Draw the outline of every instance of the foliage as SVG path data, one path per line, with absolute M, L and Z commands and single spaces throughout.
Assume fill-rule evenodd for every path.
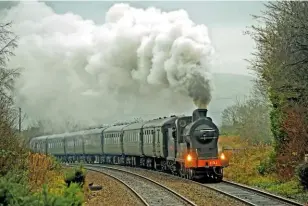
M 251 179 L 250 177 L 259 176 L 258 168 L 260 167 L 260 163 L 267 157 L 269 156 L 272 151 L 270 146 L 269 146 L 261 144 L 259 146 L 249 147 L 243 148 L 245 149 L 235 151 L 232 155 L 232 157 L 229 162 L 230 166 L 225 169 L 225 177 L 232 180 L 246 184 L 248 184 Z
M 274 172 L 275 170 L 275 156 L 276 156 L 274 151 L 271 151 L 269 154 L 269 156 L 263 158 L 265 159 L 261 160 L 260 164 L 257 168 L 259 174 L 263 176 L 267 174 L 270 174 Z
M 14 128 L 15 121 L 17 116 L 16 111 L 12 107 L 13 103 L 13 99 L 12 95 L 14 83 L 15 79 L 19 76 L 18 70 L 6 68 L 8 62 L 10 57 L 14 55 L 13 50 L 17 45 L 17 37 L 10 31 L 11 23 L 0 23 L 0 175 L 6 175 L 10 170 L 17 169 L 21 169 L 25 168 L 27 164 L 25 160 L 26 160 L 27 150 L 23 146 L 23 142 L 19 138 L 19 136 L 15 133 Z
M 28 156 L 28 170 L 11 170 L 4 176 L 0 177 L 0 202 L 6 205 L 33 205 L 44 206 L 48 205 L 53 206 L 71 205 L 77 206 L 81 206 L 84 200 L 84 189 L 79 183 L 72 183 L 68 186 L 66 185 L 63 170 L 57 161 L 52 157 L 41 154 L 30 154 Z M 79 168 L 83 170 L 76 170 L 84 172 L 83 168 Z
M 71 184 L 68 188 L 64 181 L 64 177 L 60 164 L 52 157 L 40 154 L 34 154 L 30 153 L 26 146 L 26 142 L 21 139 L 19 134 L 16 134 L 14 127 L 17 114 L 13 107 L 13 87 L 16 79 L 19 75 L 18 69 L 6 69 L 10 56 L 14 55 L 13 50 L 17 45 L 17 37 L 10 31 L 11 23 L 4 24 L 0 23 L 0 199 L 1 205 L 18 205 L 22 206 L 35 205 L 39 206 L 54 205 L 73 205 L 78 206 L 83 204 L 83 189 L 76 184 Z
M 292 1 L 280 1 L 278 2 L 268 2 L 262 16 L 254 16 L 260 23 L 260 25 L 252 26 L 252 31 L 248 32 L 255 41 L 257 49 L 251 62 L 251 69 L 255 71 L 258 76 L 258 84 L 268 95 L 273 107 L 271 114 L 271 129 L 275 140 L 276 168 L 280 179 L 291 180 L 294 175 L 295 167 L 303 157 L 304 154 L 308 152 L 307 141 L 308 114 L 307 110 L 308 96 L 308 75 L 307 71 L 308 63 L 308 46 L 307 42 L 308 24 L 308 2 Z
M 29 189 L 26 183 L 25 175 L 20 173 L 20 172 L 15 173 L 10 171 L 7 175 L 0 178 L 0 202 L 4 205 L 18 205 L 22 206 L 31 205 L 36 205 L 37 201 L 35 197 L 31 194 Z
M 60 190 L 61 191 L 63 187 L 60 186 L 65 184 L 64 183 L 64 176 L 62 173 L 60 164 L 56 161 L 53 157 L 42 154 L 34 154 L 30 153 L 28 157 L 28 161 L 29 167 L 28 165 L 29 180 L 31 187 L 31 189 L 35 191 L 40 190 L 42 185 L 48 182 L 50 186 L 54 186 L 50 188 L 55 191 L 55 192 Z
M 304 188 L 304 189 L 308 190 L 308 163 L 302 163 L 304 164 L 300 164 L 297 169 L 297 174 L 299 178 L 300 182 Z
M 37 193 L 32 193 L 28 185 L 26 180 L 25 175 L 18 175 L 12 172 L 5 176 L 0 178 L 0 202 L 4 205 L 15 205 L 26 206 L 30 205 L 45 206 L 59 206 L 66 205 L 77 206 L 81 206 L 84 200 L 81 188 L 76 184 L 71 184 L 70 187 L 63 187 L 63 194 L 56 194 L 50 191 L 47 185 L 43 185 L 43 190 Z
M 281 178 L 287 179 L 291 179 L 294 175 L 297 164 L 304 159 L 304 155 L 307 151 L 308 145 L 308 126 L 307 122 L 306 117 L 307 108 L 303 108 L 302 106 L 293 104 L 292 107 L 285 108 L 285 117 L 282 121 L 281 129 L 282 128 L 286 134 L 286 135 L 282 142 L 283 142 L 283 146 L 281 146 L 282 151 L 277 155 L 277 172 Z
M 247 142 L 243 141 L 239 138 L 235 137 L 223 137 L 220 143 L 221 146 L 233 145 L 231 147 L 235 149 L 240 148 L 246 148 L 239 150 L 234 150 L 229 160 L 230 162 L 230 166 L 224 169 L 224 177 L 227 179 L 244 184 L 261 188 L 274 193 L 287 197 L 296 199 L 303 202 L 308 201 L 308 195 L 301 186 L 299 181 L 295 178 L 288 180 L 283 180 L 277 175 L 276 171 L 275 156 L 275 152 L 272 146 L 262 144 L 251 146 Z
M 42 205 L 58 206 L 66 205 L 75 206 L 81 206 L 83 202 L 83 195 L 80 187 L 76 184 L 71 184 L 70 187 L 66 188 L 65 189 L 63 194 L 59 195 L 47 192 L 49 191 L 47 185 L 45 185 L 43 186 L 43 190 L 41 194 L 39 196 L 42 201 Z
M 65 175 L 65 181 L 68 187 L 69 186 L 71 185 L 69 184 L 75 183 L 81 186 L 81 187 L 84 185 L 85 181 L 85 176 L 86 174 L 84 169 L 83 166 L 78 167 L 80 168 L 75 168 L 71 170 L 68 171 Z

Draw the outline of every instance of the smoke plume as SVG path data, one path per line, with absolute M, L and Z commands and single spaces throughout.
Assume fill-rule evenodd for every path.
M 163 115 L 190 113 L 194 107 L 193 102 L 200 107 L 207 106 L 211 99 L 210 63 L 214 51 L 205 25 L 197 25 L 191 21 L 186 11 L 182 10 L 165 12 L 155 8 L 141 9 L 131 7 L 127 4 L 116 4 L 110 8 L 105 17 L 105 23 L 101 26 L 72 13 L 56 14 L 50 7 L 40 2 L 21 2 L 8 10 L 1 11 L 4 21 L 13 21 L 14 25 L 13 29 L 19 37 L 19 46 L 15 52 L 16 56 L 12 58 L 10 67 L 23 67 L 22 76 L 16 84 L 16 101 L 30 117 L 38 119 L 49 119 L 60 125 L 69 119 L 85 124 L 109 123 L 120 119 L 123 120 L 135 117 L 151 118 Z

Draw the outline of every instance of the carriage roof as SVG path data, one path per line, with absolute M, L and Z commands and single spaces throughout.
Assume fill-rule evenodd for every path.
M 103 133 L 107 132 L 105 133 L 114 132 L 121 132 L 123 128 L 127 127 L 127 126 L 131 124 L 124 124 L 122 125 L 117 125 L 109 127 L 103 131 L 105 132 Z
M 161 127 L 167 124 L 174 122 L 178 117 L 168 117 L 164 118 L 151 120 L 147 122 L 143 125 L 143 128 L 156 127 Z
M 145 123 L 146 122 L 136 122 L 138 123 L 133 123 L 128 125 L 127 127 L 123 128 L 123 131 L 132 130 L 141 129 L 142 127 Z
M 98 128 L 86 130 L 83 130 L 74 132 L 70 132 L 58 134 L 48 135 L 40 136 L 32 138 L 31 141 L 36 141 L 50 139 L 56 139 L 60 138 L 61 139 L 69 137 L 77 136 L 81 136 L 91 134 L 95 134 L 100 133 L 108 127 L 104 127 L 102 128 Z

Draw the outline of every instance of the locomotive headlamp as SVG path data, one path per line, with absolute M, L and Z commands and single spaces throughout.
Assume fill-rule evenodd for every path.
M 188 160 L 186 161 L 191 161 L 192 159 L 192 157 L 189 153 L 186 158 Z
M 225 157 L 224 153 L 221 153 L 220 158 L 221 160 L 225 160 L 226 157 Z

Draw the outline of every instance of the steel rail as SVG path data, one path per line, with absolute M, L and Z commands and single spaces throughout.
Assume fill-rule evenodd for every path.
M 115 176 L 104 172 L 100 170 L 95 169 L 86 167 L 88 170 L 99 173 L 103 174 L 110 177 L 110 178 L 114 179 L 125 186 L 126 187 L 146 206 L 150 206 L 142 196 L 132 188 L 126 183 L 119 178 Z M 71 167 L 75 164 L 71 164 L 73 165 L 67 165 L 65 166 Z
M 118 168 L 112 166 L 108 166 L 93 164 L 84 164 L 84 167 L 87 169 L 91 169 L 95 168 L 102 169 L 107 169 L 122 172 L 148 181 L 160 188 L 167 191 L 169 193 L 170 193 L 183 202 L 187 205 L 192 206 L 197 206 L 197 204 L 196 204 L 182 195 L 171 189 L 167 187 L 160 183 L 156 182 L 156 181 L 142 175 L 129 171 Z M 129 185 L 128 187 L 130 187 Z M 155 195 L 154 193 L 153 195 Z
M 304 206 L 304 204 L 294 201 L 290 199 L 279 196 L 265 191 L 241 184 L 230 181 L 224 180 L 219 183 L 201 183 L 196 181 L 185 179 L 188 181 L 190 181 L 195 184 L 212 190 L 218 192 L 222 194 L 230 197 L 251 206 L 271 205 L 285 205 Z M 128 169 L 132 167 L 130 167 L 115 165 L 111 165 L 111 168 L 124 171 L 130 173 L 134 175 L 143 177 L 144 176 L 120 169 L 119 167 Z M 149 170 L 152 172 L 157 173 L 161 173 L 167 175 L 174 176 L 176 175 L 169 174 L 159 171 Z M 148 169 L 138 168 L 134 168 L 136 169 L 145 171 L 149 171 Z M 160 184 L 146 177 L 144 177 L 146 179 L 157 184 Z M 85 164 L 92 166 L 101 166 L 97 164 Z M 176 195 L 180 195 L 174 191 L 172 192 Z M 178 177 L 180 180 L 184 178 Z M 164 187 L 166 186 L 161 185 Z

